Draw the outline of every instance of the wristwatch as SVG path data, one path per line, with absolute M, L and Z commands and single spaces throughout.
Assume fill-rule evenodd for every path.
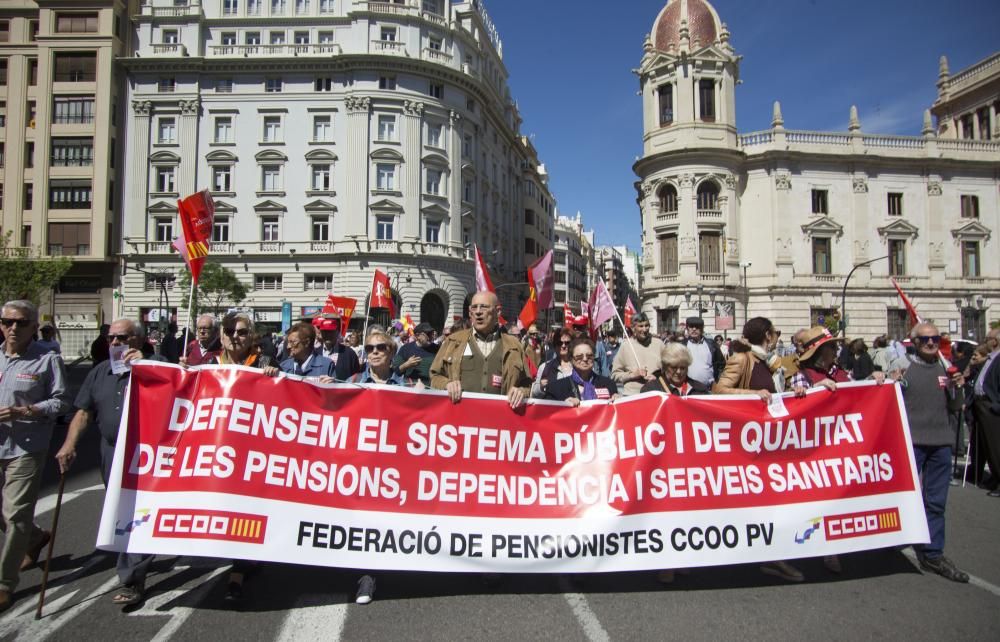
M 29 418 L 33 417 L 37 414 L 35 409 L 33 405 L 24 406 L 24 411 L 23 418 Z

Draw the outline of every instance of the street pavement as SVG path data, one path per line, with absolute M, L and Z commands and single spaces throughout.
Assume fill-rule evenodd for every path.
M 126 611 L 110 603 L 117 584 L 113 555 L 93 550 L 104 493 L 97 464 L 97 430 L 90 429 L 67 481 L 43 618 L 34 619 L 42 573 L 38 568 L 23 573 L 12 610 L 0 616 L 0 640 L 181 640 L 203 640 L 209 637 L 242 640 L 392 639 L 397 640 L 503 639 L 616 640 L 653 639 L 724 640 L 733 639 L 826 640 L 831 639 L 1000 640 L 1000 500 L 975 487 L 952 487 L 948 507 L 947 554 L 974 579 L 966 586 L 919 572 L 909 550 L 885 549 L 843 556 L 844 574 L 832 576 L 817 559 L 794 562 L 807 575 L 804 584 L 790 584 L 762 575 L 755 564 L 696 569 L 667 586 L 659 585 L 654 573 L 598 574 L 581 576 L 511 575 L 491 589 L 476 575 L 420 573 L 378 573 L 375 602 L 362 607 L 352 602 L 359 571 L 287 565 L 266 565 L 247 580 L 245 598 L 236 606 L 224 600 L 229 560 L 159 557 L 147 582 L 148 598 L 144 604 Z M 37 522 L 46 529 L 51 525 L 57 482 L 54 459 L 47 474 L 37 512 Z M 53 453 L 66 433 L 63 425 L 53 438 Z M 86 370 L 74 369 L 71 379 L 78 384 Z

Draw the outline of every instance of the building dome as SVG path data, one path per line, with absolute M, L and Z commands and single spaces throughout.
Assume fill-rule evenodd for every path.
M 718 41 L 725 28 L 721 23 L 715 10 L 706 0 L 669 0 L 656 19 L 652 32 L 654 49 L 666 52 L 674 52 L 679 49 L 685 36 L 684 30 L 686 26 L 687 48 L 694 49 L 703 47 Z

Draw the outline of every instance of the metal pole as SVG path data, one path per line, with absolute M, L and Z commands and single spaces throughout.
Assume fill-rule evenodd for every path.
M 841 336 L 846 337 L 847 322 L 846 301 L 846 293 L 848 284 L 853 274 L 857 269 L 871 264 L 877 261 L 891 258 L 887 255 L 856 264 L 851 270 L 845 280 L 842 291 L 841 314 L 841 320 L 840 324 L 841 328 Z

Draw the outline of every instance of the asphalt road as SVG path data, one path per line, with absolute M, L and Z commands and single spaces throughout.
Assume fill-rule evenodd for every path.
M 93 550 L 103 497 L 96 456 L 96 432 L 91 431 L 67 483 L 43 619 L 34 619 L 42 570 L 24 572 L 13 609 L 0 617 L 0 640 L 142 640 L 205 640 L 208 636 L 235 640 L 440 639 L 561 639 L 618 640 L 680 638 L 692 640 L 762 639 L 815 640 L 838 639 L 997 640 L 1000 634 L 1000 501 L 975 488 L 952 488 L 948 509 L 948 555 L 973 575 L 973 583 L 961 585 L 919 572 L 907 550 L 881 550 L 843 556 L 844 574 L 832 576 L 817 559 L 795 562 L 808 578 L 803 584 L 790 585 L 761 574 L 754 565 L 705 568 L 677 578 L 673 585 L 661 586 L 653 573 L 592 575 L 580 577 L 512 575 L 495 588 L 487 588 L 477 574 L 379 573 L 376 600 L 365 607 L 352 603 L 358 575 L 356 571 L 269 564 L 247 580 L 245 598 L 237 607 L 224 601 L 228 561 L 202 558 L 159 558 L 148 580 L 148 600 L 129 612 L 113 605 L 110 598 L 117 585 L 113 556 Z M 54 464 L 40 496 L 37 521 L 46 528 L 51 524 L 56 488 Z M 64 427 L 52 440 L 61 444 Z

